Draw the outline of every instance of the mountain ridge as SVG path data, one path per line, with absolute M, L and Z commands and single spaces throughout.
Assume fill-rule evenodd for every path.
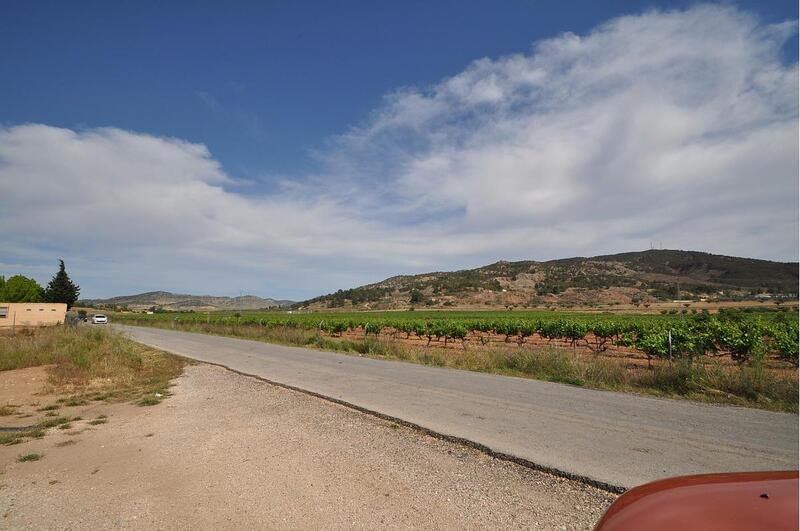
M 294 308 L 316 309 L 333 308 L 374 309 L 400 309 L 414 306 L 423 307 L 455 306 L 460 307 L 528 307 L 544 305 L 561 305 L 646 304 L 663 300 L 696 299 L 740 300 L 758 296 L 788 296 L 798 294 L 798 263 L 729 256 L 695 251 L 651 249 L 651 250 L 585 257 L 574 257 L 543 261 L 528 260 L 518 261 L 501 260 L 478 268 L 393 276 L 381 281 L 317 297 L 295 304 Z
M 188 310 L 203 311 L 276 309 L 290 306 L 294 301 L 265 298 L 249 295 L 234 297 L 203 295 L 177 294 L 166 291 L 151 291 L 138 294 L 118 296 L 104 299 L 85 299 L 78 301 L 79 305 L 98 307 L 121 307 L 133 310 L 141 310 L 154 309 L 170 311 L 184 311 Z

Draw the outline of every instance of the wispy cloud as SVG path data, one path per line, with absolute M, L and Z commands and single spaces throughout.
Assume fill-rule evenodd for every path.
M 780 259 L 797 259 L 798 247 L 798 65 L 782 63 L 781 46 L 794 33 L 795 23 L 769 25 L 735 8 L 705 5 L 674 13 L 657 11 L 614 19 L 583 36 L 566 34 L 536 43 L 529 53 L 475 61 L 462 72 L 431 87 L 405 88 L 389 95 L 369 119 L 336 138 L 319 153 L 324 172 L 292 179 L 272 195 L 248 196 L 222 188 L 231 179 L 204 146 L 115 129 L 100 129 L 78 132 L 41 125 L 21 125 L 0 130 L 0 184 L 3 261 L 38 268 L 43 257 L 55 253 L 75 257 L 96 292 L 105 295 L 134 289 L 159 288 L 232 293 L 241 288 L 270 295 L 301 297 L 405 271 L 461 267 L 498 259 L 545 258 L 645 248 L 655 239 L 665 246 Z M 196 96 L 211 109 L 217 100 Z
M 194 91 L 195 96 L 205 109 L 213 113 L 226 118 L 232 122 L 237 124 L 240 129 L 247 132 L 256 141 L 261 142 L 265 140 L 267 135 L 261 119 L 258 115 L 235 106 L 223 105 L 216 97 L 205 91 Z M 231 84 L 231 89 L 233 92 L 244 90 L 242 85 Z
M 217 100 L 217 99 L 207 92 L 203 91 L 195 91 L 195 95 L 200 102 L 208 109 L 214 112 L 217 112 L 221 110 L 221 106 Z

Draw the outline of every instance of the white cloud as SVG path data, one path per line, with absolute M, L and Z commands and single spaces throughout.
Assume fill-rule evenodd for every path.
M 41 272 L 59 255 L 71 260 L 85 280 L 85 295 L 109 295 L 136 289 L 169 289 L 217 293 L 253 292 L 302 297 L 402 272 L 471 266 L 497 259 L 547 258 L 640 249 L 660 240 L 664 246 L 779 259 L 798 259 L 798 67 L 781 62 L 781 47 L 794 30 L 794 23 L 767 25 L 733 7 L 699 6 L 686 11 L 654 12 L 614 19 L 585 36 L 566 34 L 536 43 L 529 54 L 477 60 L 458 75 L 426 88 L 405 88 L 387 96 L 369 120 L 333 140 L 320 155 L 328 171 L 287 182 L 276 194 L 252 196 L 216 162 L 205 146 L 109 128 L 74 131 L 41 125 L 21 125 L 0 129 L 0 212 L 3 272 Z
M 426 222 L 437 212 L 463 212 L 454 220 L 448 215 L 448 229 L 458 238 L 476 232 L 499 242 L 514 229 L 538 248 L 514 253 L 516 257 L 595 252 L 646 245 L 648 239 L 668 241 L 673 245 L 776 258 L 797 259 L 797 66 L 781 62 L 781 46 L 794 31 L 795 24 L 764 25 L 752 16 L 729 7 L 701 6 L 686 11 L 656 12 L 614 19 L 583 38 L 570 33 L 535 44 L 532 54 L 478 60 L 458 75 L 426 89 L 405 89 L 389 97 L 370 122 L 343 135 L 332 156 L 367 181 L 374 171 L 395 195 L 394 211 L 410 221 L 422 213 Z M 576 232 L 563 242 L 544 237 L 544 227 L 575 227 Z M 752 228 L 745 219 L 771 220 L 757 243 L 744 237 Z M 588 248 L 575 243 L 589 227 L 609 230 Z M 728 218 L 734 210 L 742 220 L 709 232 L 716 218 Z M 491 251 L 507 257 L 508 248 L 498 246 Z M 642 233 L 643 239 L 626 238 L 629 233 Z M 683 226 L 690 219 L 693 229 Z

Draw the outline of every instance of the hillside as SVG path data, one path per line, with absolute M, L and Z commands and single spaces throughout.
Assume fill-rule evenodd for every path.
M 565 306 L 646 305 L 660 301 L 685 300 L 753 300 L 760 293 L 760 298 L 794 296 L 798 293 L 798 264 L 725 256 L 693 251 L 669 250 L 644 251 L 592 257 L 579 257 L 540 262 L 535 261 L 499 262 L 475 269 L 450 272 L 439 272 L 392 277 L 377 283 L 340 291 L 296 304 L 295 308 L 401 309 L 411 307 L 456 307 L 463 308 Z
M 237 297 L 204 296 L 177 294 L 160 291 L 132 295 L 115 297 L 107 299 L 89 299 L 79 301 L 79 305 L 98 307 L 108 307 L 127 308 L 131 310 L 141 310 L 153 308 L 170 311 L 184 311 L 188 310 L 203 311 L 230 310 L 249 310 L 279 308 L 291 305 L 294 301 L 282 300 L 277 300 L 249 295 Z

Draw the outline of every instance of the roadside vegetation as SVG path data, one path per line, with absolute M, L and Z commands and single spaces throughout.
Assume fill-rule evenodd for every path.
M 693 317 L 657 316 L 626 317 L 598 315 L 537 314 L 533 320 L 513 314 L 485 312 L 441 312 L 434 316 L 411 312 L 389 312 L 369 314 L 300 314 L 200 315 L 202 314 L 117 316 L 135 324 L 245 338 L 446 367 L 519 376 L 600 389 L 623 391 L 792 412 L 798 411 L 797 352 L 797 313 L 751 314 L 743 311 L 717 315 L 700 314 Z M 615 348 L 630 349 L 647 357 L 646 366 L 630 366 L 605 353 Z M 552 346 L 535 346 L 525 342 L 534 336 L 554 341 Z M 480 340 L 491 336 L 504 338 L 500 344 Z M 422 340 L 413 346 L 401 340 L 412 337 Z
M 118 401 L 136 400 L 157 394 L 166 395 L 170 380 L 181 374 L 184 363 L 180 358 L 138 344 L 109 329 L 93 327 L 66 327 L 61 326 L 28 331 L 0 339 L 0 371 L 45 365 L 49 366 L 48 391 L 68 395 L 51 407 L 55 409 L 59 405 L 79 405 L 80 401 L 93 400 Z
M 31 417 L 32 424 L 23 428 L 0 432 L 0 444 L 9 445 L 43 437 L 50 428 L 67 430 L 83 418 L 60 413 L 67 408 L 84 406 L 94 403 L 108 403 L 128 401 L 138 403 L 145 401 L 150 405 L 157 403 L 169 394 L 168 389 L 170 380 L 180 375 L 185 362 L 178 357 L 140 345 L 111 330 L 102 328 L 57 326 L 24 331 L 12 336 L 0 336 L 0 372 L 38 366 L 47 366 L 48 380 L 41 393 L 54 397 L 27 415 L 19 416 L 20 405 L 4 405 L 2 411 L 4 416 L 33 417 L 35 413 L 43 414 L 39 421 Z M 99 424 L 107 422 L 104 415 L 88 424 Z
M 38 453 L 30 453 L 26 454 L 22 454 L 17 457 L 17 462 L 23 463 L 24 462 L 31 462 L 40 460 L 45 455 Z

